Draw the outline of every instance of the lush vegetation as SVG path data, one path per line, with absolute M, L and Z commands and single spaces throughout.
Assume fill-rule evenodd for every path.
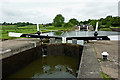
M 53 20 L 53 25 L 56 27 L 62 27 L 64 23 L 64 17 L 60 14 L 56 15 L 56 16 Z
M 106 30 L 106 28 L 116 28 L 120 28 L 120 17 L 116 16 L 118 17 L 107 16 L 106 18 L 101 18 L 97 20 L 91 19 L 90 19 L 87 21 L 81 21 L 80 24 L 91 24 L 95 29 L 96 23 L 97 22 L 99 22 L 99 29 L 103 30 Z M 102 28 L 103 28 L 104 29 L 102 29 Z M 109 29 L 109 30 L 110 30 L 111 29 Z
M 17 25 L 3 25 L 1 26 L 0 27 L 0 31 L 2 35 L 1 34 L 0 39 L 4 39 L 2 40 L 7 39 L 13 39 L 15 38 L 8 37 L 8 33 L 10 32 L 23 33 L 32 33 L 33 34 L 37 32 L 37 30 L 36 25 L 30 25 L 18 27 Z M 47 32 L 61 30 L 72 30 L 73 28 L 72 27 L 68 29 L 66 26 L 66 28 L 62 27 L 46 26 L 45 28 L 43 25 L 40 25 L 40 28 L 41 32 Z
M 111 28 L 120 28 L 120 17 L 116 17 L 108 16 L 106 18 L 102 18 L 97 20 L 90 19 L 87 21 L 80 21 L 80 22 L 76 19 L 75 18 L 71 18 L 68 22 L 64 22 L 65 20 L 65 19 L 61 14 L 57 14 L 59 15 L 55 15 L 57 16 L 54 18 L 52 23 L 42 24 L 40 24 L 40 30 L 43 32 L 48 32 L 52 30 L 52 31 L 63 30 L 73 30 L 75 25 L 86 25 L 91 24 L 95 29 L 96 23 L 97 22 L 99 22 L 99 30 L 102 31 L 111 31 Z M 23 33 L 35 33 L 37 32 L 36 25 L 36 24 L 31 23 L 27 22 L 23 22 L 11 23 L 3 22 L 5 23 L 1 23 L 0 30 L 0 31 L 2 35 L 0 35 L 0 38 L 3 39 L 10 39 L 12 38 L 8 37 L 8 33 L 10 32 Z M 58 32 L 57 34 L 59 34 Z

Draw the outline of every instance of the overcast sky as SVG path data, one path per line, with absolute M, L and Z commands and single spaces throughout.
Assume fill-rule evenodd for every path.
M 5 22 L 3 21 L 10 22 L 24 22 L 41 23 L 49 23 L 53 22 L 54 17 L 58 14 L 62 14 L 65 18 L 65 22 L 72 18 L 75 18 L 80 21 L 84 20 L 93 19 L 97 19 L 102 17 L 104 18 L 109 15 L 116 16 L 118 16 L 118 4 L 119 0 L 0 0 L 0 4 L 1 10 L 0 14 L 1 16 L 0 22 Z

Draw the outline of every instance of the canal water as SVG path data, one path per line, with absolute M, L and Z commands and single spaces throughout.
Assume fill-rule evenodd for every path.
M 95 31 L 70 31 L 66 32 L 68 31 L 62 32 L 64 31 L 60 31 L 56 32 L 52 32 L 40 34 L 43 35 L 54 36 L 67 37 L 83 37 L 94 36 Z M 108 31 L 98 31 L 98 36 L 107 36 L 118 35 L 120 32 Z
M 14 74 L 13 74 L 7 78 L 76 78 L 78 70 L 79 64 L 79 58 L 66 56 L 49 56 L 45 57 L 41 57 L 31 63 Z
M 83 37 L 94 36 L 95 31 L 59 31 L 55 32 L 52 32 L 40 34 L 43 35 L 53 36 L 62 37 Z M 120 36 L 118 36 L 120 33 L 120 32 L 108 31 L 98 31 L 98 36 L 107 36 L 111 39 L 109 40 L 119 40 L 118 37 Z M 84 45 L 84 41 L 82 40 L 77 40 L 77 44 Z M 56 39 L 56 43 L 60 43 L 63 41 L 57 40 Z M 72 43 L 72 40 L 68 40 L 68 43 Z

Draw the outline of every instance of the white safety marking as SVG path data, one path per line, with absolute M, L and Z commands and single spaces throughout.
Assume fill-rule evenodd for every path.
M 107 37 L 111 39 L 109 40 L 119 40 L 120 35 L 111 35 L 113 36 L 109 36 Z
M 13 37 L 19 37 L 23 34 L 21 33 L 19 33 L 9 32 L 8 36 Z

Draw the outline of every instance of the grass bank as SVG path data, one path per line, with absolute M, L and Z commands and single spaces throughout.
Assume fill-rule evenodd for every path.
M 4 40 L 9 39 L 16 39 L 12 37 L 10 37 L 8 35 L 9 32 L 24 33 L 27 34 L 28 33 L 35 34 L 37 31 L 36 25 L 31 25 L 20 27 L 19 27 L 15 25 L 2 25 L 1 27 L 0 25 L 0 30 L 1 34 L 0 32 L 1 36 L 0 34 L 0 39 Z M 73 30 L 73 28 L 72 27 L 66 28 L 68 27 L 53 27 L 55 26 L 43 27 L 41 24 L 40 26 L 40 30 L 43 32 L 48 32 L 53 31 L 64 30 L 62 31 L 67 30 Z

